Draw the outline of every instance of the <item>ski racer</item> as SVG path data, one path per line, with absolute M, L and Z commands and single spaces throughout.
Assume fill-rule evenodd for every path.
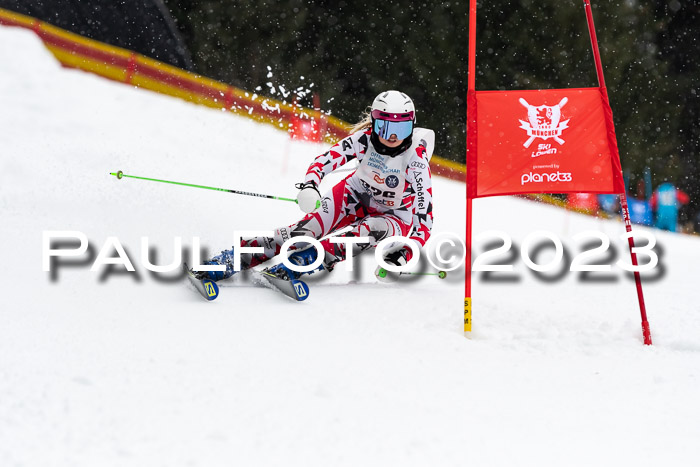
M 361 251 L 375 247 L 382 239 L 393 236 L 406 236 L 423 246 L 430 236 L 433 221 L 431 176 L 429 162 L 433 152 L 435 136 L 432 130 L 415 127 L 416 115 L 413 101 L 404 93 L 390 89 L 374 98 L 370 111 L 351 129 L 351 134 L 317 157 L 307 170 L 304 182 L 296 185 L 299 190 L 297 201 L 300 208 L 307 213 L 301 220 L 289 226 L 277 228 L 273 236 L 242 239 L 241 246 L 265 248 L 263 253 L 240 252 L 241 270 L 252 268 L 278 255 L 283 242 L 293 237 L 306 236 L 319 239 L 347 227 L 352 228 L 342 236 L 368 237 L 370 243 L 358 243 L 355 248 Z M 198 278 L 217 281 L 234 275 L 234 247 L 223 251 L 205 264 L 226 265 L 226 271 L 195 272 Z M 318 188 L 324 176 L 355 159 L 359 162 L 357 168 L 322 197 Z M 333 243 L 325 238 L 321 243 L 325 254 L 321 268 L 329 271 L 349 254 L 344 243 Z M 315 247 L 306 247 L 300 242 L 288 257 L 289 262 L 301 266 L 312 264 L 317 258 L 318 253 Z M 404 265 L 413 257 L 410 248 L 403 246 L 385 254 L 385 262 L 399 266 Z M 285 279 L 298 279 L 301 274 L 279 263 L 268 270 Z

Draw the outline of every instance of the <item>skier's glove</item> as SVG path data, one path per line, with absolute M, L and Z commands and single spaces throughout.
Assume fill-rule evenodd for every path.
M 384 254 L 384 261 L 389 264 L 399 267 L 406 265 L 408 261 L 412 258 L 412 252 L 409 247 L 403 247 L 398 249 Z M 397 281 L 401 273 L 389 271 L 378 265 L 375 271 L 375 275 L 380 282 L 389 283 Z
M 297 202 L 301 210 L 306 213 L 314 212 L 320 205 L 320 201 L 321 197 L 315 183 L 311 181 L 303 183 L 299 183 L 294 186 L 300 190 L 297 196 Z
M 406 265 L 408 261 L 412 258 L 412 252 L 409 248 L 404 246 L 398 250 L 385 254 L 384 259 L 385 262 L 396 266 L 402 266 Z

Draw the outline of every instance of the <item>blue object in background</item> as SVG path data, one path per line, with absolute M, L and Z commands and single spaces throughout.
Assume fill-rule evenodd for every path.
M 599 194 L 598 197 L 598 201 L 600 206 L 602 210 L 610 214 L 619 214 L 620 205 L 618 199 L 619 195 L 613 194 Z
M 653 224 L 653 214 L 650 203 L 649 201 L 629 197 L 628 200 L 628 204 L 630 219 L 632 223 L 650 226 Z
M 677 200 L 677 189 L 672 183 L 663 183 L 656 189 L 656 218 L 655 227 L 675 232 L 678 220 L 679 204 Z

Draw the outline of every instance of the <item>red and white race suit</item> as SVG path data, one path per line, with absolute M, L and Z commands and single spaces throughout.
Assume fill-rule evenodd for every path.
M 307 236 L 319 239 L 346 227 L 352 228 L 342 236 L 357 236 L 369 238 L 369 243 L 359 244 L 356 248 L 363 250 L 374 246 L 385 238 L 399 235 L 408 237 L 423 246 L 430 236 L 433 221 L 431 173 L 429 163 L 434 147 L 434 131 L 415 127 L 412 138 L 412 145 L 403 152 L 392 157 L 379 154 L 370 141 L 371 130 L 367 129 L 348 136 L 317 157 L 307 170 L 305 181 L 311 181 L 319 185 L 324 176 L 356 159 L 358 164 L 357 169 L 323 195 L 320 207 L 292 225 L 276 229 L 274 237 L 257 237 L 244 240 L 242 246 L 261 246 L 265 248 L 265 254 L 241 255 L 243 269 L 256 266 L 279 253 L 282 243 L 292 237 Z M 336 262 L 346 259 L 345 244 L 333 243 L 326 239 L 321 242 L 326 252 L 324 266 L 330 270 Z

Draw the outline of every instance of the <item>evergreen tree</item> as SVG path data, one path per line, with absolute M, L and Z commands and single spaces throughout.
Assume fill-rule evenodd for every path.
M 433 2 L 346 0 L 260 0 L 252 3 L 233 0 L 165 0 L 189 45 L 198 73 L 253 91 L 289 102 L 300 89 L 303 105 L 311 106 L 310 91 L 320 93 L 322 109 L 353 123 L 378 92 L 391 88 L 403 90 L 415 99 L 419 124 L 437 130 L 436 154 L 463 162 L 465 157 L 466 95 L 468 39 L 468 0 Z M 698 99 L 698 28 L 700 18 L 698 2 L 625 0 L 620 2 L 593 2 L 593 10 L 608 91 L 615 121 L 623 168 L 631 174 L 633 183 L 650 166 L 656 184 L 667 178 L 690 192 L 696 207 L 700 196 L 699 126 L 700 106 Z M 492 0 L 478 4 L 477 89 L 530 89 L 598 86 L 582 1 L 578 0 Z

